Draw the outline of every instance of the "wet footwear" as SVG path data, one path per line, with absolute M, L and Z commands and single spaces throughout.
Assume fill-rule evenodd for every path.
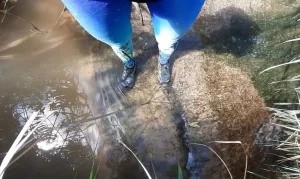
M 126 88 L 132 88 L 134 86 L 135 80 L 136 66 L 138 65 L 134 64 L 135 65 L 131 68 L 127 68 L 129 67 L 124 66 L 124 70 L 121 78 L 121 85 Z
M 170 63 L 168 62 L 165 64 L 161 64 L 159 61 L 158 64 L 158 73 L 159 81 L 161 85 L 167 85 L 170 81 L 171 76 L 170 72 L 171 74 L 170 67 Z

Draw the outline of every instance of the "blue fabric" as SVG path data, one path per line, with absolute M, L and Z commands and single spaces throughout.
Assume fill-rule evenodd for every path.
M 127 61 L 133 61 L 132 44 L 132 28 L 130 23 L 131 3 L 129 0 L 61 0 L 67 8 L 84 29 L 97 39 L 111 46 L 114 51 L 122 61 L 126 64 Z M 152 18 L 153 28 L 160 52 L 160 57 L 165 58 L 160 60 L 164 62 L 168 61 L 176 46 L 174 46 L 178 41 L 190 28 L 197 17 L 204 3 L 204 0 L 159 0 L 161 1 L 147 3 Z
M 127 43 L 131 38 L 131 33 L 132 31 L 130 21 L 131 6 L 131 2 L 127 0 L 62 0 L 66 7 L 83 28 L 93 36 L 99 40 L 104 42 L 110 45 L 117 46 L 121 46 Z
M 134 59 L 130 59 L 128 60 L 123 62 L 126 67 L 130 68 L 135 65 L 133 64 L 135 63 Z
M 173 44 L 168 48 L 164 48 L 163 50 L 160 50 L 159 56 L 159 60 L 161 64 L 167 64 L 169 61 L 170 57 L 175 50 L 177 46 L 178 43 L 177 42 Z

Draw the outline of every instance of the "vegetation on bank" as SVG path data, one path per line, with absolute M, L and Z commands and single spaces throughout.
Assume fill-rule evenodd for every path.
M 236 13 L 229 12 L 228 14 L 231 18 L 224 19 L 224 27 L 220 27 L 219 23 L 212 29 L 201 29 L 203 22 L 196 22 L 196 28 L 201 34 L 202 41 L 204 44 L 204 51 L 212 57 L 241 69 L 250 75 L 258 91 L 270 108 L 271 118 L 274 125 L 281 127 L 283 135 L 279 137 L 281 140 L 273 142 L 279 144 L 273 146 L 275 154 L 279 159 L 273 164 L 262 169 L 277 173 L 279 178 L 292 179 L 300 177 L 300 168 L 299 164 L 300 160 L 300 150 L 299 141 L 300 123 L 299 119 L 300 113 L 300 98 L 299 100 L 300 92 L 300 56 L 300 32 L 299 28 L 300 14 L 298 9 L 294 12 L 277 15 L 269 15 L 269 19 L 266 15 L 257 15 L 254 20 L 247 15 L 237 11 Z M 206 25 L 210 23 L 214 26 L 213 19 L 216 17 L 203 17 Z M 225 22 L 229 19 L 229 24 Z M 227 13 L 223 11 L 223 15 Z
M 238 12 L 234 15 L 229 15 L 236 20 L 232 22 L 226 19 L 224 21 L 224 27 L 215 26 L 217 32 L 210 32 L 214 30 L 200 30 L 203 24 L 199 23 L 199 29 L 204 45 L 204 51 L 212 57 L 225 62 L 241 69 L 249 74 L 253 81 L 256 88 L 264 99 L 268 106 L 272 106 L 276 103 L 287 102 L 293 103 L 297 100 L 293 89 L 299 85 L 299 82 L 295 81 L 291 83 L 284 82 L 280 83 L 278 81 L 286 80 L 289 81 L 291 77 L 296 76 L 300 70 L 300 66 L 295 64 L 283 66 L 280 68 L 276 68 L 266 73 L 260 74 L 260 72 L 272 66 L 285 63 L 298 58 L 300 53 L 300 43 L 298 42 L 282 43 L 289 39 L 294 39 L 300 36 L 299 20 L 299 11 L 283 14 L 278 16 L 273 14 L 269 15 L 264 14 L 253 17 Z M 229 21 L 230 25 L 226 24 L 226 21 Z M 206 23 L 211 23 L 208 19 Z M 221 34 L 220 36 L 216 36 L 216 34 Z
M 294 91 L 297 101 L 293 102 L 289 102 L 277 103 L 281 108 L 269 108 L 272 113 L 272 122 L 277 126 L 281 127 L 282 131 L 284 134 L 277 143 L 278 144 L 274 146 L 278 154 L 278 158 L 275 164 L 268 167 L 273 168 L 274 171 L 279 173 L 279 178 L 286 179 L 296 179 L 300 178 L 300 141 L 299 137 L 300 127 L 300 91 L 300 87 L 298 86 L 300 79 L 300 74 L 298 70 L 295 76 L 290 76 L 286 79 L 280 81 L 276 81 L 276 83 L 292 83 L 297 86 L 292 89 Z M 288 68 L 288 66 L 299 66 L 300 60 L 299 58 L 295 58 L 289 62 L 270 67 L 264 71 L 272 70 L 278 68 Z M 295 39 L 284 42 L 285 43 L 296 41 L 300 39 Z

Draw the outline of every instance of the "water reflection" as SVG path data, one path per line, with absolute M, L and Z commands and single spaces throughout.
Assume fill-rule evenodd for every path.
M 76 25 L 64 21 L 60 21 L 65 25 L 59 27 L 50 34 L 44 35 L 31 32 L 29 25 L 11 16 L 6 16 L 4 22 L 0 26 L 1 35 L 0 36 L 0 81 L 1 85 L 0 90 L 0 134 L 1 142 L 0 147 L 1 157 L 2 159 L 30 115 L 35 111 L 41 110 L 40 114 L 46 116 L 53 111 L 57 111 L 47 119 L 43 123 L 34 134 L 34 140 L 41 139 L 29 152 L 10 167 L 5 174 L 4 178 L 75 178 L 83 178 L 87 177 L 92 165 L 93 154 L 83 132 L 85 130 L 83 126 L 75 128 L 60 127 L 67 123 L 85 119 L 92 115 L 87 104 L 86 96 L 78 82 L 78 66 L 85 57 L 89 49 L 85 48 L 79 48 L 78 46 L 86 42 L 87 36 L 81 35 L 81 29 L 78 29 Z M 51 28 L 57 19 L 63 7 L 60 1 L 32 1 L 18 2 L 11 12 L 31 21 L 43 30 Z M 51 11 L 44 10 L 50 8 Z M 72 31 L 68 30 L 72 27 Z
M 117 84 L 122 65 L 110 48 L 81 33 L 82 29 L 75 23 L 69 20 L 61 19 L 56 30 L 46 35 L 29 32 L 30 27 L 26 24 L 22 24 L 12 17 L 7 17 L 0 30 L 5 36 L 1 35 L 0 50 L 0 95 L 0 124 L 1 128 L 0 132 L 1 140 L 0 151 L 3 157 L 33 111 L 40 111 L 40 114 L 46 116 L 51 112 L 55 111 L 34 134 L 34 140 L 40 140 L 35 147 L 8 169 L 5 174 L 5 178 L 87 178 L 92 167 L 96 175 L 105 178 L 145 178 L 144 172 L 130 152 L 119 143 L 119 138 L 136 153 L 153 175 L 152 163 L 159 178 L 176 175 L 178 161 L 184 161 L 184 151 L 181 143 L 178 139 L 178 132 L 171 113 L 166 105 L 153 105 L 136 103 L 134 99 L 138 101 L 147 101 L 157 90 L 157 83 L 151 83 L 146 89 L 143 82 L 131 93 L 126 94 L 118 88 Z M 36 1 L 32 0 L 20 3 L 12 12 L 25 18 L 30 19 L 41 29 L 46 29 L 55 22 L 62 8 L 60 1 Z M 30 3 L 35 3 L 29 14 L 23 7 L 30 7 Z M 43 22 L 35 16 L 46 13 Z M 44 11 L 46 7 L 54 11 Z M 150 73 L 151 67 L 145 73 Z M 92 118 L 98 116 L 97 120 Z M 96 53 L 90 54 L 91 51 Z

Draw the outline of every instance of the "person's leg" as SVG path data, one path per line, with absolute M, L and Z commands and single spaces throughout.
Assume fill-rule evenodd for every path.
M 161 83 L 168 83 L 170 79 L 170 73 L 169 60 L 177 45 L 178 40 L 188 31 L 196 19 L 203 5 L 205 0 L 162 0 L 155 2 L 147 3 L 151 14 L 153 26 L 154 31 L 156 39 L 158 43 L 159 51 L 159 78 Z
M 134 63 L 132 49 L 132 28 L 130 23 L 131 7 L 131 2 L 128 0 L 62 0 L 66 7 L 83 28 L 94 37 L 99 40 L 111 46 L 114 51 L 119 58 L 124 62 L 125 68 L 122 78 L 122 82 L 124 82 L 125 86 L 132 87 L 134 78 L 135 68 L 131 69 L 130 68 L 135 66 Z

